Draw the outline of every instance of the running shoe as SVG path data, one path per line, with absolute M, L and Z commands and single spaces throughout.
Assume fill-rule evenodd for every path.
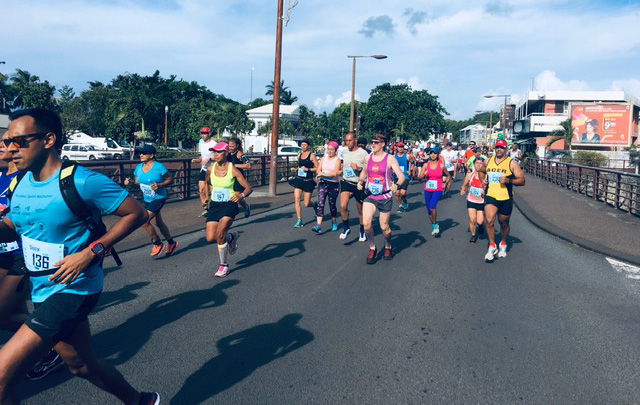
M 390 247 L 385 246 L 384 250 L 383 259 L 386 260 L 392 260 L 392 247 L 388 246 Z
M 367 264 L 372 264 L 376 262 L 377 253 L 377 247 L 373 249 L 369 249 L 368 255 L 366 261 Z
M 233 256 L 236 252 L 238 247 L 237 242 L 239 238 L 239 234 L 236 232 L 230 232 L 229 235 L 231 235 L 232 239 L 228 243 L 229 254 Z
M 347 237 L 350 233 L 351 232 L 349 228 L 344 228 L 342 233 L 340 234 L 339 239 L 342 240 L 346 239 Z
M 251 207 L 249 203 L 246 203 L 246 207 L 244 211 L 244 217 L 247 218 L 251 215 Z
M 215 277 L 221 277 L 219 278 L 226 277 L 229 273 L 229 269 L 228 265 L 220 265 L 218 270 L 215 274 Z
M 478 236 L 476 235 L 472 235 L 469 241 L 469 243 L 475 244 L 478 238 Z
M 140 396 L 139 405 L 159 405 L 160 403 L 160 397 L 159 393 L 155 392 L 142 392 Z
M 168 242 L 167 247 L 165 253 L 166 256 L 170 256 L 173 255 L 177 248 L 178 248 L 179 244 L 176 240 L 174 243 L 170 244 Z
M 400 205 L 397 210 L 396 212 L 398 213 L 402 213 L 406 211 L 403 205 Z
M 431 235 L 435 236 L 439 235 L 440 231 L 439 229 L 439 225 L 437 224 L 433 224 L 432 227 L 432 231 Z
M 316 233 L 316 234 L 320 234 L 321 232 L 321 226 L 319 225 L 315 225 L 312 229 L 312 231 Z
M 29 371 L 26 374 L 27 379 L 32 380 L 38 380 L 59 369 L 64 366 L 65 363 L 55 350 L 52 349 Z
M 493 261 L 494 259 L 494 257 L 497 251 L 495 244 L 493 245 L 489 245 L 488 251 L 487 252 L 485 256 L 485 261 Z
M 333 232 L 338 230 L 338 227 L 336 222 L 334 221 L 333 220 L 332 225 L 331 231 Z
M 200 215 L 199 217 L 206 217 L 208 215 L 208 211 L 206 208 Z
M 402 208 L 405 210 L 403 211 L 407 211 L 409 207 L 409 206 L 408 202 L 404 202 L 402 205 Z
M 366 235 L 364 231 L 365 230 L 360 230 L 359 234 L 359 238 L 358 241 L 361 242 L 365 242 L 367 240 Z
M 501 258 L 505 258 L 507 255 L 507 244 L 505 243 L 500 243 L 499 246 L 498 257 Z
M 304 226 L 303 221 L 300 219 L 298 219 L 294 226 L 294 228 L 300 228 Z
M 153 244 L 152 247 L 151 256 L 158 256 L 163 250 L 165 245 L 162 243 L 158 244 Z

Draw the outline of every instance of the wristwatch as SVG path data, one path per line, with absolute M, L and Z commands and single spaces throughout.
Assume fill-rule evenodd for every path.
M 93 254 L 98 257 L 102 257 L 105 255 L 106 251 L 105 246 L 97 241 L 93 241 L 89 246 Z

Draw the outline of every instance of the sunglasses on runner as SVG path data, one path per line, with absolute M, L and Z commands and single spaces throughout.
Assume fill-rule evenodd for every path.
M 42 132 L 40 133 L 34 133 L 22 135 L 17 136 L 5 139 L 2 140 L 5 146 L 8 147 L 12 144 L 19 148 L 27 148 L 32 140 L 39 139 L 37 138 L 42 138 L 48 134 L 48 132 Z M 27 139 L 27 137 L 33 137 L 34 139 Z
M 507 149 L 503 146 L 495 146 L 494 149 Z
M 370 143 L 374 144 L 378 144 L 383 142 L 382 141 L 374 140 Z

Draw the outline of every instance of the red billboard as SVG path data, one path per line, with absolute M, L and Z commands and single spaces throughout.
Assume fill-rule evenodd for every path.
M 631 145 L 631 136 L 632 108 L 630 104 L 622 103 L 572 103 L 571 108 L 571 113 L 572 125 L 574 134 L 572 142 L 575 145 L 594 146 L 621 147 Z

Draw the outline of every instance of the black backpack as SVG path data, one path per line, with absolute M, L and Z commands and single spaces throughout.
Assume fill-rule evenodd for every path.
M 91 210 L 80 195 L 75 185 L 74 177 L 78 166 L 77 162 L 68 160 L 64 160 L 60 169 L 59 184 L 61 194 L 66 204 L 71 212 L 84 222 L 90 232 L 90 243 L 103 236 L 107 231 L 106 226 L 100 217 L 96 218 Z M 12 180 L 9 186 L 7 197 L 10 202 L 14 191 L 19 183 L 26 173 L 25 171 L 20 171 Z M 113 246 L 110 251 L 118 267 L 123 264 Z

